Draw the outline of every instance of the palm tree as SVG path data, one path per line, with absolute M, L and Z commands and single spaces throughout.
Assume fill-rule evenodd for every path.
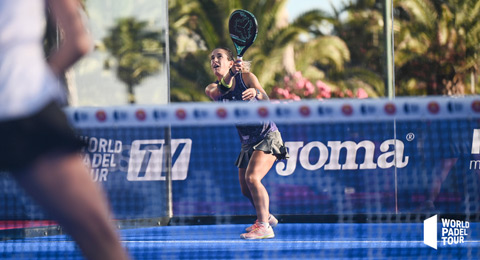
M 251 10 L 257 19 L 259 27 L 259 34 L 255 43 L 247 52 L 247 59 L 252 56 L 253 62 L 252 70 L 258 77 L 264 88 L 268 91 L 274 86 L 277 79 L 281 75 L 283 80 L 283 75 L 295 72 L 295 66 L 291 56 L 289 58 L 288 54 L 293 55 L 295 51 L 293 43 L 298 41 L 300 34 L 306 30 L 294 23 L 288 24 L 288 18 L 285 10 L 286 0 L 276 1 L 272 0 L 270 1 L 250 1 L 246 5 L 238 8 Z
M 170 0 L 169 2 L 171 61 L 171 92 L 173 101 L 206 100 L 204 93 L 204 87 L 212 80 L 207 56 L 208 52 L 219 46 L 232 47 L 228 32 L 227 23 L 230 13 L 236 9 L 245 9 L 250 11 L 256 16 L 259 26 L 259 34 L 256 41 L 245 54 L 246 59 L 253 59 L 252 71 L 258 76 L 261 83 L 267 91 L 272 88 L 277 80 L 286 74 L 293 73 L 296 65 L 292 60 L 292 55 L 301 51 L 311 64 L 320 60 L 324 63 L 335 63 L 334 67 L 342 67 L 346 59 L 345 52 L 338 49 L 346 46 L 341 44 L 334 53 L 328 52 L 319 52 L 314 48 L 321 44 L 327 44 L 326 49 L 333 49 L 340 39 L 333 37 L 327 38 L 308 44 L 298 44 L 301 33 L 308 33 L 313 21 L 317 21 L 326 16 L 320 12 L 307 14 L 297 19 L 291 24 L 286 24 L 284 11 L 286 0 L 225 1 L 217 0 L 188 1 L 183 0 Z M 329 57 L 319 57 L 318 52 Z M 309 67 L 302 62 L 301 67 Z M 312 60 L 313 56 L 319 59 Z
M 442 95 L 462 95 L 467 93 L 466 84 L 470 80 L 470 92 L 474 94 L 478 81 L 478 74 L 480 62 L 480 25 L 477 21 L 480 17 L 480 2 L 476 0 L 462 0 L 458 1 L 450 0 L 435 1 L 427 0 L 396 0 L 394 3 L 397 15 L 396 19 L 395 50 L 395 59 L 397 84 L 400 88 L 398 93 L 404 95 L 413 89 L 417 94 Z
M 279 71 L 277 62 L 281 62 L 282 50 L 292 38 L 287 35 L 292 29 L 277 30 L 276 26 L 277 22 L 277 14 L 287 0 L 247 1 L 239 1 L 205 0 L 201 1 L 169 0 L 170 31 L 171 61 L 171 85 L 172 101 L 208 100 L 204 94 L 204 88 L 212 79 L 209 63 L 207 57 L 209 52 L 215 48 L 220 46 L 232 48 L 232 43 L 229 37 L 227 23 L 230 13 L 236 9 L 245 9 L 253 12 L 257 19 L 259 26 L 259 34 L 255 43 L 246 53 L 245 58 L 254 57 L 253 71 L 264 85 L 272 84 L 274 74 Z
M 165 41 L 162 37 L 163 33 L 160 30 L 148 28 L 148 23 L 143 21 L 138 21 L 132 17 L 118 19 L 115 25 L 109 30 L 109 34 L 103 40 L 105 47 L 116 62 L 116 67 L 117 77 L 126 84 L 128 93 L 128 103 L 135 104 L 134 87 L 138 85 L 146 78 L 157 73 L 161 70 L 162 65 L 165 61 L 165 51 L 163 47 Z M 105 63 L 106 68 L 110 68 L 111 59 L 107 59 Z
M 363 88 L 370 97 L 384 96 L 385 90 L 382 77 L 383 71 L 383 47 L 381 43 L 383 39 L 383 30 L 381 6 L 377 4 L 375 0 L 367 0 L 348 3 L 339 9 L 332 5 L 333 14 L 328 14 L 319 10 L 312 10 L 300 16 L 294 23 L 301 28 L 308 28 L 309 41 L 296 41 L 295 46 L 296 64 L 297 70 L 302 71 L 307 78 L 314 80 L 320 79 L 338 91 L 344 91 L 348 90 L 354 92 L 359 88 Z
M 384 66 L 383 58 L 384 52 L 384 44 L 381 43 L 385 40 L 384 31 L 383 12 L 384 5 L 377 0 L 359 0 L 345 5 L 340 11 L 333 7 L 334 13 L 334 19 L 333 21 L 336 34 L 344 40 L 348 46 L 351 54 L 351 66 L 362 67 L 366 68 L 378 74 L 382 74 Z M 349 15 L 342 20 L 340 17 L 341 12 L 345 12 Z
M 204 37 L 203 34 L 210 36 L 208 32 L 202 34 L 200 26 L 205 27 L 203 20 L 204 13 L 201 9 L 199 1 L 177 0 L 169 0 L 169 35 L 170 55 L 170 92 L 172 101 L 204 101 L 208 100 L 204 93 L 203 88 L 208 83 L 209 68 L 205 63 L 207 54 L 206 39 L 211 41 L 216 39 L 216 33 L 212 32 L 214 30 L 202 29 L 213 33 L 212 37 Z M 217 43 L 209 43 L 212 45 Z
M 384 58 L 385 49 L 383 43 L 385 39 L 383 17 L 383 1 L 375 0 L 358 0 L 350 2 L 339 10 L 332 6 L 334 13 L 333 21 L 334 27 L 334 33 L 340 37 L 347 45 L 351 55 L 350 62 L 345 65 L 345 71 L 335 72 L 329 77 L 335 82 L 343 88 L 353 90 L 361 87 L 366 90 L 370 97 L 385 96 L 385 83 L 386 72 Z M 346 18 L 341 19 L 340 14 L 347 13 Z

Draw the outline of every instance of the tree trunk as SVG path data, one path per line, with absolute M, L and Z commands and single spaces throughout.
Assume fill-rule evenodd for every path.
M 284 50 L 282 60 L 282 65 L 288 75 L 293 75 L 296 71 L 294 56 L 294 48 L 293 44 L 289 44 Z M 286 10 L 285 5 L 280 12 L 280 16 L 278 20 L 277 27 L 281 28 L 285 27 L 289 25 L 289 20 L 288 22 L 289 17 L 287 9 Z
M 134 88 L 133 84 L 128 84 L 128 93 L 127 93 L 128 95 L 127 100 L 128 98 L 128 103 L 131 104 L 135 104 L 136 102 L 134 93 L 133 88 Z
M 296 72 L 294 56 L 294 48 L 293 44 L 289 44 L 285 49 L 283 55 L 283 62 L 282 60 L 283 66 L 288 75 L 292 75 Z

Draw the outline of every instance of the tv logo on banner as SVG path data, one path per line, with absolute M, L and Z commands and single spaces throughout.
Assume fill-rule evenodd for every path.
M 157 139 L 153 140 L 136 140 L 132 142 L 128 167 L 127 180 L 132 181 L 161 181 L 166 180 L 166 169 L 164 161 L 165 140 L 161 139 Z M 171 139 L 172 163 L 172 180 L 186 180 L 188 169 L 190 158 L 192 143 L 192 139 Z
M 444 245 L 452 245 L 461 244 L 465 243 L 465 237 L 468 236 L 468 230 L 470 226 L 469 221 L 462 221 L 451 219 L 443 219 L 442 217 L 441 242 Z M 437 215 L 435 215 L 425 220 L 424 221 L 424 244 L 425 244 L 437 250 Z
M 474 129 L 473 133 L 472 148 L 471 153 L 474 154 L 480 154 L 480 129 Z
M 471 154 L 477 156 L 473 158 L 475 158 L 480 156 L 480 129 L 474 129 L 473 132 L 472 145 Z M 475 170 L 480 169 L 480 160 L 474 159 L 475 160 L 470 160 L 470 170 Z

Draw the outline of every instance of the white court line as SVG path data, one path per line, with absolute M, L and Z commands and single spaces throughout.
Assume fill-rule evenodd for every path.
M 264 243 L 276 243 L 280 244 L 289 243 L 287 244 L 296 243 L 361 243 L 359 244 L 366 243 L 423 243 L 423 239 L 422 241 L 315 241 L 317 240 L 311 241 L 287 240 L 276 240 L 266 239 L 264 240 L 260 240 Z M 145 240 L 146 241 L 140 240 L 136 240 L 132 241 L 124 240 L 121 242 L 128 243 L 231 243 L 229 244 L 243 243 L 253 241 L 259 241 L 257 240 L 242 240 L 237 240 L 168 240 L 164 241 L 160 240 L 159 241 Z M 464 241 L 464 243 L 480 243 L 480 240 L 470 240 L 468 241 Z M 438 243 L 442 242 L 440 239 Z
M 371 241 L 367 240 L 357 241 L 358 240 L 351 241 L 341 240 L 335 241 L 313 240 L 309 241 L 295 240 L 284 240 L 268 239 L 259 240 L 263 243 L 291 244 L 292 243 L 338 243 L 336 244 L 345 243 L 355 243 L 359 244 L 368 243 L 423 243 L 423 239 L 422 241 Z M 211 243 L 231 243 L 229 244 L 244 243 L 254 241 L 260 241 L 258 240 L 247 240 L 240 239 L 236 240 L 121 240 L 122 243 L 167 243 L 171 244 L 176 243 L 204 243 L 202 244 Z M 9 243 L 17 244 L 40 243 L 75 243 L 71 240 L 60 240 L 56 241 L 52 240 L 51 241 L 45 240 L 32 240 L 25 241 L 10 241 Z M 467 240 L 462 244 L 469 243 L 480 243 L 480 240 Z M 439 240 L 436 242 L 440 243 L 443 241 Z M 0 244 L 5 243 L 3 240 Z

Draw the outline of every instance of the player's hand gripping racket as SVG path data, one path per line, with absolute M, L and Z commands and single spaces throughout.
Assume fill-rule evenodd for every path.
M 258 30 L 258 26 L 257 21 L 254 15 L 246 10 L 236 10 L 230 15 L 229 22 L 229 30 L 230 36 L 233 42 L 237 52 L 237 59 L 242 61 L 242 57 L 246 51 L 254 42 L 257 36 Z

